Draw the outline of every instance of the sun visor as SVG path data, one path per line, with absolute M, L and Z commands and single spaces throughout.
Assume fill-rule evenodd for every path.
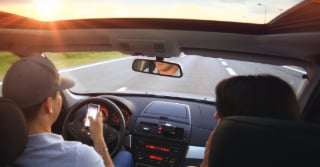
M 125 54 L 134 55 L 141 55 L 155 57 L 155 56 L 160 57 L 177 57 L 181 54 L 179 48 L 176 43 L 167 41 L 165 40 L 156 40 L 136 39 L 119 39 L 116 46 L 117 47 L 116 49 L 121 52 Z

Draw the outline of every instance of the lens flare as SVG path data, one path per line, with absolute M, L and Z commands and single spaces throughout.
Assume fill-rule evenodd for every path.
M 50 20 L 54 20 L 61 5 L 60 0 L 33 0 L 33 3 L 39 20 L 49 21 Z

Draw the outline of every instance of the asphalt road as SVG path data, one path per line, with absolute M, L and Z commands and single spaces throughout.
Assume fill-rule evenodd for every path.
M 159 76 L 135 72 L 131 71 L 131 65 L 134 58 L 125 58 L 117 60 L 104 62 L 97 64 L 93 64 L 86 66 L 82 66 L 61 71 L 61 74 L 69 76 L 76 80 L 77 85 L 73 89 L 73 91 L 87 93 L 85 92 L 128 91 L 132 90 L 146 93 L 152 93 L 153 91 L 176 92 L 185 93 L 187 97 L 189 94 L 198 95 L 203 97 L 207 96 L 215 97 L 214 91 L 216 84 L 221 80 L 228 77 L 236 75 L 261 74 L 272 74 L 280 77 L 287 81 L 296 91 L 304 80 L 301 79 L 303 72 L 298 69 L 279 66 L 273 66 L 253 63 L 229 60 L 206 58 L 194 56 L 183 56 L 178 58 L 171 58 L 167 60 L 178 62 L 183 68 L 183 78 L 175 78 Z
M 119 92 L 132 91 L 130 90 L 146 93 L 153 93 L 154 91 L 169 92 L 177 92 L 186 94 L 182 96 L 190 96 L 190 94 L 203 97 L 215 97 L 214 91 L 216 84 L 221 80 L 228 77 L 236 75 L 261 74 L 272 74 L 280 77 L 287 81 L 296 91 L 303 81 L 302 79 L 303 72 L 298 69 L 289 67 L 274 66 L 245 62 L 221 59 L 216 59 L 193 56 L 183 56 L 178 58 L 171 58 L 166 60 L 177 62 L 183 67 L 183 78 L 175 78 L 159 76 L 135 72 L 131 70 L 131 65 L 134 58 L 132 57 L 125 58 L 98 63 L 90 64 L 63 70 L 59 70 L 61 74 L 72 78 L 76 81 L 76 85 L 72 90 L 76 92 L 86 93 L 89 92 L 102 92 L 115 91 Z M 2 82 L 0 82 L 0 87 L 2 87 Z

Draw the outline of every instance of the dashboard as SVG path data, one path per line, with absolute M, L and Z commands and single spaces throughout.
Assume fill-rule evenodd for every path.
M 186 99 L 136 95 L 104 95 L 99 97 L 105 98 L 115 103 L 121 111 L 125 119 L 126 127 L 126 133 L 123 147 L 132 153 L 136 167 L 169 166 L 167 167 L 184 166 L 199 166 L 203 158 L 205 143 L 210 133 L 217 123 L 212 117 L 216 111 L 215 103 L 206 101 L 198 101 Z M 100 106 L 103 113 L 103 121 L 109 125 L 118 128 L 119 126 L 119 119 L 113 110 L 105 106 Z M 65 97 L 64 110 L 66 113 L 70 107 L 82 99 L 88 98 L 88 96 L 76 96 L 68 92 L 64 92 Z

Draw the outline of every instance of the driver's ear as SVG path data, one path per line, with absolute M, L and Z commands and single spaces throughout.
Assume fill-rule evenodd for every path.
M 53 112 L 53 98 L 51 97 L 50 97 L 46 98 L 46 100 L 44 102 L 44 107 L 47 112 L 51 114 L 53 114 L 54 110 Z

